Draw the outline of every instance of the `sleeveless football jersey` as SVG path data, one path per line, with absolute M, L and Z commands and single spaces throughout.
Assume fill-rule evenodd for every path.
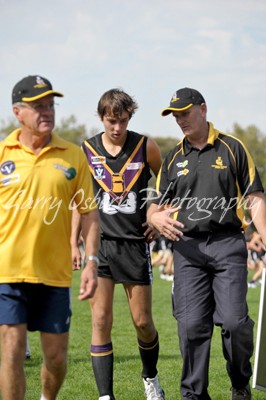
M 82 147 L 88 159 L 89 167 L 93 178 L 95 199 L 98 205 L 101 219 L 101 233 L 103 237 L 133 239 L 144 239 L 143 233 L 145 229 L 141 226 L 146 220 L 146 202 L 148 182 L 151 176 L 150 169 L 147 163 L 146 152 L 147 137 L 132 131 L 127 131 L 127 138 L 125 143 L 119 154 L 113 156 L 107 152 L 102 143 L 102 133 L 91 138 L 83 143 Z

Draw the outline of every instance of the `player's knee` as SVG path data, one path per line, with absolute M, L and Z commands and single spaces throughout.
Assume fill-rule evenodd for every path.
M 147 318 L 147 316 L 138 316 L 140 317 L 136 320 L 134 320 L 134 323 L 137 331 L 148 332 L 148 333 L 151 332 L 155 331 L 154 325 L 152 320 L 151 318 Z

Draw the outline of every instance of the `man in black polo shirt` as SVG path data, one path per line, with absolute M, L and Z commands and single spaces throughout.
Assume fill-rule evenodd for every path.
M 161 112 L 163 116 L 171 113 L 185 136 L 166 157 L 157 179 L 157 187 L 160 193 L 157 199 L 153 200 L 148 212 L 148 223 L 165 236 L 174 241 L 174 272 L 173 313 L 178 322 L 178 331 L 183 363 L 181 386 L 182 399 L 209 400 L 208 387 L 208 378 L 210 347 L 214 324 L 221 327 L 223 353 L 227 363 L 227 371 L 232 384 L 231 399 L 252 399 L 249 382 L 252 372 L 250 360 L 253 352 L 253 321 L 249 318 L 246 299 L 247 287 L 247 252 L 244 234 L 245 224 L 244 212 L 248 211 L 265 245 L 266 242 L 266 205 L 263 193 L 263 187 L 254 164 L 245 146 L 237 139 L 216 129 L 206 118 L 207 108 L 204 98 L 196 89 L 184 88 L 175 92 L 168 107 Z

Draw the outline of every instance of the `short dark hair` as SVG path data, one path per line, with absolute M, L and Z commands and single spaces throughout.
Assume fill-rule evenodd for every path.
M 128 112 L 130 119 L 139 106 L 134 99 L 122 90 L 118 88 L 114 88 L 109 90 L 102 95 L 98 103 L 97 112 L 101 120 L 106 115 L 112 115 L 116 117 L 120 117 L 124 111 Z

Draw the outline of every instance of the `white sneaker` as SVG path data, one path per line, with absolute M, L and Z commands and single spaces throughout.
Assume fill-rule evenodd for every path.
M 159 382 L 158 375 L 157 375 L 153 378 L 149 378 L 143 379 L 145 390 L 146 399 L 149 400 L 165 400 L 164 393 L 163 389 L 161 387 Z
M 254 289 L 258 287 L 258 283 L 254 281 L 250 281 L 252 282 L 248 282 L 248 288 L 250 288 Z
M 173 282 L 174 278 L 174 275 L 172 274 L 167 274 L 165 278 L 167 281 Z

